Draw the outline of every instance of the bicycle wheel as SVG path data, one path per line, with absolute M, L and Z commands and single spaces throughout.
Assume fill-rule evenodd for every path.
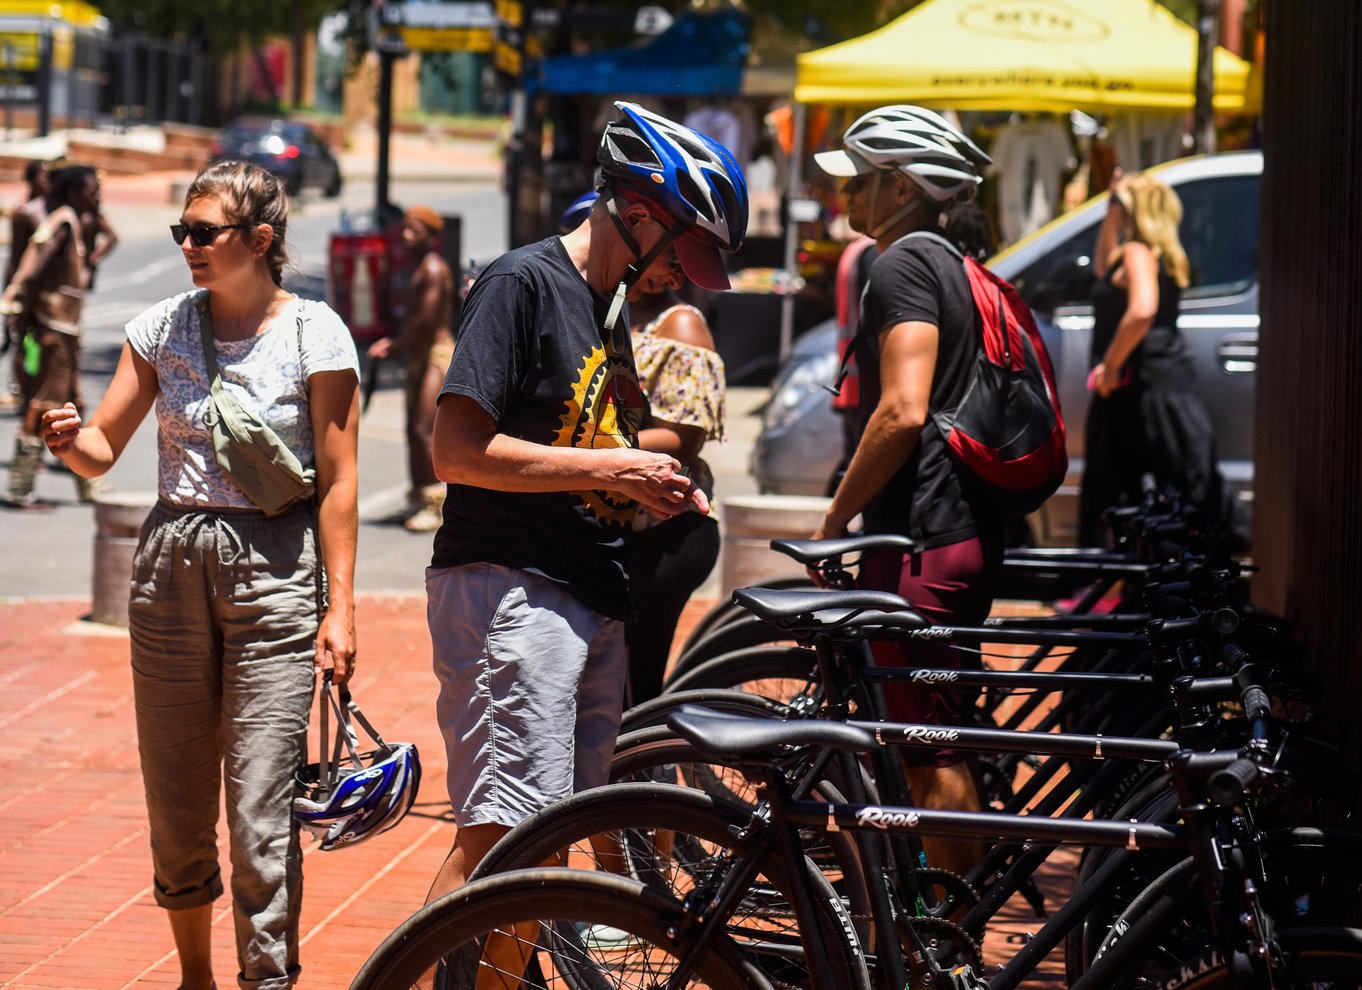
M 745 618 L 735 620 L 711 630 L 678 655 L 673 664 L 670 677 L 674 679 L 698 665 L 717 656 L 747 648 L 793 643 L 793 637 L 776 626 L 749 613 Z
M 694 948 L 697 930 L 685 930 L 682 905 L 637 882 L 618 877 L 565 870 L 526 870 L 475 881 L 421 909 L 401 924 L 369 958 L 351 984 L 351 990 L 407 990 L 440 960 L 449 958 L 446 985 L 452 990 L 499 987 L 527 990 L 634 990 L 669 985 L 679 970 L 688 974 L 684 987 L 729 990 L 772 986 L 720 932 L 702 948 Z
M 1112 855 L 1121 855 L 1128 861 L 1119 875 L 1108 881 L 1080 922 L 1066 934 L 1064 945 L 1066 973 L 1071 982 L 1088 969 L 1114 924 L 1131 903 L 1170 867 L 1184 857 L 1179 850 L 1149 850 L 1131 855 L 1108 847 L 1093 847 L 1086 850 L 1080 862 L 1073 889 L 1076 892 L 1086 887 Z M 1178 801 L 1165 782 L 1163 791 L 1147 796 L 1143 793 L 1132 796 L 1132 803 L 1119 808 L 1115 819 L 1171 823 L 1179 820 Z
M 1352 833 L 1303 828 L 1272 831 L 1263 841 L 1267 877 L 1258 886 L 1257 898 L 1265 911 L 1272 917 L 1280 934 L 1302 929 L 1325 928 L 1356 928 L 1362 925 L 1362 838 Z M 1214 931 L 1203 902 L 1194 892 L 1200 888 L 1199 874 L 1189 858 L 1171 867 L 1137 896 L 1117 918 L 1098 949 L 1097 959 L 1135 928 L 1140 919 L 1173 903 L 1174 907 L 1157 938 L 1151 938 L 1137 961 L 1126 966 L 1119 979 L 1105 984 L 1115 990 L 1165 987 L 1216 941 Z
M 715 657 L 687 671 L 675 673 L 664 686 L 664 695 L 682 691 L 702 689 L 726 689 L 739 690 L 781 702 L 802 711 L 814 709 L 821 703 L 822 697 L 817 657 L 813 650 L 800 647 L 763 646 L 750 649 L 738 650 Z
M 698 621 L 678 651 L 678 655 L 683 655 L 690 651 L 694 645 L 714 630 L 749 617 L 753 614 L 746 608 L 728 599 L 716 605 Z M 763 582 L 762 587 L 772 589 L 814 588 L 813 582 L 807 577 L 774 578 Z
M 729 868 L 741 834 L 751 820 L 751 813 L 691 789 L 649 784 L 619 784 L 580 793 L 532 816 L 498 842 L 474 871 L 472 879 L 538 866 L 554 859 L 575 868 L 625 876 L 680 902 L 700 892 L 707 896 Z M 790 884 L 802 881 L 815 892 L 825 934 L 823 956 L 847 977 L 846 987 L 860 986 L 856 974 L 864 969 L 853 935 L 850 945 L 846 934 L 854 931 L 850 911 L 867 909 L 862 903 L 847 909 L 831 884 L 844 878 L 834 863 L 814 864 L 806 858 L 793 866 L 772 855 L 751 881 L 735 911 L 724 921 L 730 937 L 777 986 L 807 987 L 810 980 L 789 898 Z M 860 888 L 859 873 L 845 885 Z
M 1271 983 L 1273 990 L 1362 990 L 1362 930 L 1334 928 L 1285 930 L 1279 933 L 1278 942 L 1281 949 L 1281 966 L 1272 972 Z M 1162 990 L 1239 990 L 1244 984 L 1228 969 L 1220 949 L 1204 951 L 1172 973 L 1164 983 L 1150 984 Z
M 796 713 L 790 707 L 768 698 L 736 690 L 720 689 L 703 689 L 668 693 L 630 708 L 624 713 L 618 735 L 623 736 L 633 731 L 665 724 L 668 717 L 682 705 L 693 704 L 720 711 L 753 717 L 787 718 Z

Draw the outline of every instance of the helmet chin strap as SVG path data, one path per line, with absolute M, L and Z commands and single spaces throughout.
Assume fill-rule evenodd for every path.
M 668 228 L 648 252 L 643 253 L 624 220 L 619 214 L 613 192 L 606 189 L 606 205 L 608 214 L 617 231 L 636 259 L 626 269 L 614 293 L 604 324 L 604 330 L 613 333 L 629 289 L 667 248 L 686 231 L 680 222 Z
M 910 201 L 872 229 L 865 233 L 873 239 L 878 239 L 920 207 L 923 196 L 919 191 Z M 881 185 L 884 169 L 875 169 L 871 190 L 870 203 L 870 215 L 874 215 L 881 190 Z

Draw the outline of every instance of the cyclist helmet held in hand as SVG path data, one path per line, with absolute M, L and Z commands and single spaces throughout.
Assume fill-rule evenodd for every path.
M 749 200 L 744 174 L 729 151 L 709 137 L 629 102 L 615 103 L 623 116 L 607 125 L 598 149 L 601 189 L 618 230 L 637 258 L 624 283 L 627 288 L 668 246 L 673 245 L 688 280 L 715 291 L 729 288 L 729 282 L 719 251 L 735 251 L 742 245 L 748 224 Z M 670 229 L 644 258 L 617 212 L 616 196 L 649 204 L 661 211 L 656 219 Z
M 898 170 L 905 174 L 932 199 L 938 202 L 972 197 L 982 180 L 982 172 L 992 161 L 979 147 L 942 116 L 930 110 L 910 105 L 892 105 L 873 110 L 861 116 L 848 128 L 843 137 L 844 150 L 821 152 L 814 158 L 824 171 L 836 176 L 849 177 L 878 170 Z
M 308 830 L 322 839 L 321 848 L 325 851 L 355 844 L 394 827 L 412 806 L 418 792 L 421 774 L 419 755 L 413 743 L 386 744 L 363 715 L 344 686 L 339 689 L 339 702 L 332 690 L 330 671 L 324 674 L 321 727 L 321 760 L 303 768 L 294 776 L 301 793 L 293 802 L 293 816 Z M 351 722 L 352 714 L 378 745 L 375 750 L 363 755 L 358 752 L 358 741 Z M 334 708 L 339 719 L 328 761 L 328 709 Z M 342 748 L 348 751 L 348 759 L 342 761 Z

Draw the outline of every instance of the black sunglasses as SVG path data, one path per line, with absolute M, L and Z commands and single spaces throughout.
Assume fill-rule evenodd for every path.
M 209 246 L 220 232 L 228 230 L 243 230 L 250 229 L 255 225 L 238 223 L 223 225 L 201 225 L 187 226 L 183 224 L 175 224 L 170 226 L 171 235 L 176 245 L 182 245 L 187 237 L 194 246 L 201 247 Z

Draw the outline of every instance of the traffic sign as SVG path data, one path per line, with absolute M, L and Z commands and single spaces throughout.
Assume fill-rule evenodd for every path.
M 404 0 L 400 2 L 384 2 L 381 18 L 386 25 L 408 28 L 452 29 L 492 29 L 496 23 L 496 14 L 492 3 L 488 0 Z
M 485 53 L 493 51 L 493 33 L 491 29 L 475 28 L 435 28 L 405 27 L 402 31 L 402 38 L 407 48 L 413 51 L 432 52 L 463 51 Z

